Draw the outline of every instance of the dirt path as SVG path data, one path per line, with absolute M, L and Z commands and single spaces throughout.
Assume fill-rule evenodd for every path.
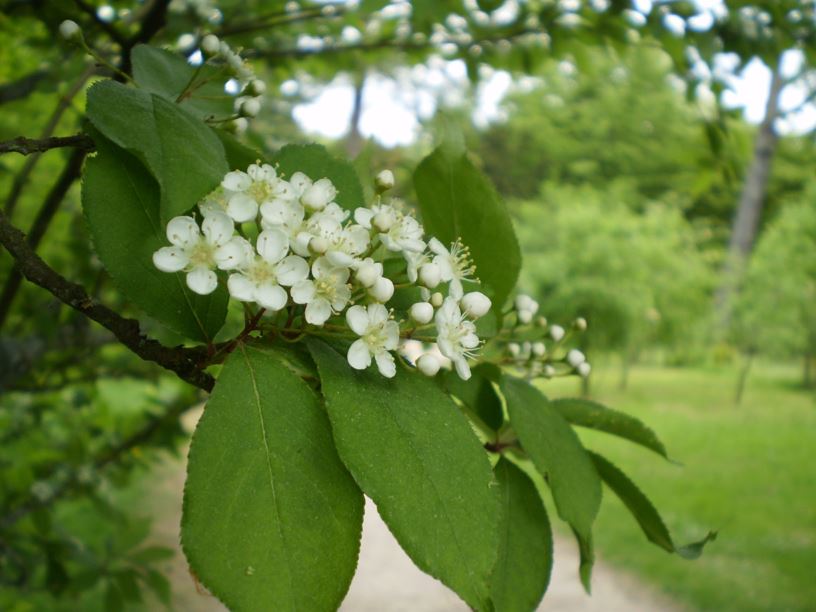
M 444 585 L 419 571 L 401 549 L 379 516 L 373 503 L 367 499 L 361 552 L 358 569 L 347 596 L 341 608 L 341 612 L 468 612 L 468 608 Z M 596 565 L 593 578 L 593 596 L 588 596 L 583 592 L 577 576 L 578 558 L 574 542 L 558 538 L 555 544 L 555 567 L 550 587 L 539 610 L 566 612 L 680 612 L 681 608 L 641 584 L 631 576 L 610 568 L 601 562 Z M 154 504 L 160 514 L 154 525 L 155 537 L 166 545 L 177 546 L 184 472 L 183 464 L 173 460 L 157 470 L 161 485 L 157 488 Z M 176 610 L 180 612 L 221 612 L 226 609 L 214 598 L 198 590 L 188 572 L 181 550 L 168 569 L 174 590 Z

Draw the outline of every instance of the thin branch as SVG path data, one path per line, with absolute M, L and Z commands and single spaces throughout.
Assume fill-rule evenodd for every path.
M 6 103 L 27 97 L 35 90 L 39 82 L 49 75 L 49 70 L 38 69 L 11 82 L 0 84 L 0 105 Z
M 34 139 L 23 137 L 19 137 L 6 141 L 0 142 L 0 154 L 11 152 L 15 152 L 25 155 L 42 152 L 56 148 L 69 147 L 75 147 L 89 153 L 95 149 L 95 145 L 92 139 L 88 136 L 84 134 L 77 134 L 72 136 L 58 137 L 51 137 Z
M 173 372 L 181 379 L 208 392 L 214 387 L 214 379 L 199 366 L 206 358 L 206 348 L 167 347 L 155 340 L 148 338 L 141 333 L 138 321 L 123 317 L 109 308 L 93 300 L 81 286 L 62 277 L 37 255 L 28 243 L 23 233 L 12 225 L 4 213 L 0 213 L 0 242 L 16 260 L 17 268 L 27 280 L 47 290 L 59 300 L 110 330 L 120 342 L 143 360 L 155 363 Z
M 112 40 L 123 47 L 127 44 L 127 39 L 113 24 L 100 18 L 96 7 L 84 0 L 74 0 L 74 4 L 81 10 L 91 17 L 91 18 L 101 29 L 105 31 Z

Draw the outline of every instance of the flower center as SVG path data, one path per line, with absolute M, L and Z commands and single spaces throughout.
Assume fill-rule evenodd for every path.
M 362 337 L 365 343 L 371 348 L 384 347 L 386 340 L 386 336 L 383 323 L 375 326 L 370 326 Z
M 267 181 L 253 181 L 253 182 L 246 192 L 259 203 L 262 203 L 268 199 L 274 192 L 273 188 Z
M 458 240 L 451 245 L 450 256 L 450 261 L 452 268 L 456 271 L 458 278 L 468 280 L 470 276 L 475 273 L 475 266 L 470 256 L 470 251 L 469 247 L 465 246 Z
M 314 281 L 316 292 L 331 302 L 336 298 L 338 289 L 336 280 L 333 274 L 329 274 L 329 275 L 318 278 Z
M 214 264 L 214 254 L 217 247 L 204 240 L 200 240 L 189 250 L 189 255 L 190 267 L 196 267 L 201 266 L 212 267 Z
M 277 275 L 276 267 L 262 259 L 257 258 L 248 268 L 244 274 L 250 281 L 257 285 L 261 285 L 269 283 L 273 284 L 277 284 Z

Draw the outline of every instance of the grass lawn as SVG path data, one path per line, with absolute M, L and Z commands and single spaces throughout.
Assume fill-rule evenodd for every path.
M 719 530 L 719 538 L 708 546 L 701 560 L 688 562 L 649 544 L 620 501 L 606 489 L 595 537 L 600 556 L 608 562 L 633 572 L 691 609 L 724 611 L 815 610 L 816 602 L 816 395 L 797 388 L 798 370 L 756 365 L 740 407 L 733 404 L 736 369 L 696 369 L 640 368 L 633 371 L 627 391 L 617 389 L 617 372 L 599 368 L 594 376 L 592 398 L 641 418 L 657 432 L 680 467 L 668 463 L 645 449 L 602 433 L 581 431 L 585 445 L 604 454 L 627 473 L 654 502 L 679 544 L 700 538 L 709 529 Z M 576 394 L 576 380 L 558 380 L 543 387 L 551 397 Z

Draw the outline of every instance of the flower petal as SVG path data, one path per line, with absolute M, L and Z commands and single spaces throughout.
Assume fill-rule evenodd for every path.
M 289 240 L 286 234 L 282 230 L 273 228 L 262 231 L 258 236 L 256 244 L 257 251 L 262 258 L 270 263 L 277 263 L 285 256 L 289 248 Z
M 364 306 L 356 305 L 349 308 L 346 313 L 346 319 L 349 326 L 358 336 L 362 336 L 368 328 L 369 324 L 369 315 Z
M 306 279 L 309 273 L 309 267 L 307 261 L 300 256 L 291 255 L 283 259 L 276 267 L 276 273 L 278 281 L 281 285 L 288 286 L 294 285 Z
M 437 238 L 433 237 L 428 241 L 428 246 L 431 251 L 440 256 L 449 256 L 449 251 Z
M 303 280 L 292 287 L 290 291 L 294 302 L 300 304 L 305 304 L 311 301 L 315 295 L 315 287 L 313 281 L 309 280 Z
M 367 229 L 371 229 L 371 221 L 375 214 L 373 210 L 366 208 L 361 207 L 354 210 L 354 218 L 356 222 L 362 226 Z
M 457 373 L 462 380 L 468 380 L 471 376 L 471 371 L 466 359 L 462 357 L 460 357 L 452 360 L 454 364 Z
M 381 325 L 387 321 L 389 316 L 388 310 L 383 304 L 372 304 L 368 306 L 368 318 L 372 325 Z
M 246 173 L 238 170 L 227 173 L 224 177 L 221 184 L 223 188 L 233 191 L 243 191 L 249 188 L 252 183 L 252 178 Z
M 393 378 L 396 373 L 396 367 L 394 358 L 392 354 L 386 351 L 383 351 L 376 354 L 375 359 L 378 369 L 383 376 L 387 378 Z
M 156 268 L 163 272 L 171 273 L 180 271 L 189 263 L 189 259 L 184 249 L 176 246 L 171 247 L 162 247 L 153 254 L 153 262 Z
M 252 245 L 245 239 L 239 236 L 233 236 L 227 243 L 221 246 L 215 251 L 214 256 L 215 261 L 219 269 L 224 270 L 232 270 L 244 267 L 251 261 L 254 256 Z
M 257 287 L 255 294 L 255 300 L 258 304 L 267 309 L 273 311 L 277 311 L 283 308 L 286 304 L 288 300 L 288 296 L 285 290 L 276 284 L 266 283 Z
M 245 193 L 240 192 L 231 196 L 226 207 L 226 213 L 236 222 L 241 223 L 249 221 L 255 218 L 258 212 L 258 204 L 254 199 Z
M 370 366 L 371 362 L 371 355 L 368 346 L 362 339 L 358 339 L 350 346 L 347 355 L 348 362 L 351 367 L 358 370 L 363 370 Z
M 243 302 L 250 302 L 255 300 L 255 284 L 251 282 L 248 278 L 241 274 L 233 274 L 229 276 L 227 285 L 229 293 L 233 298 Z
M 289 178 L 289 183 L 298 195 L 302 194 L 312 183 L 311 179 L 308 176 L 301 172 L 296 172 Z
M 457 300 L 461 299 L 464 294 L 463 287 L 460 279 L 454 276 L 450 281 L 449 290 L 449 296 Z
M 305 317 L 307 322 L 314 325 L 323 325 L 327 319 L 331 316 L 332 310 L 328 301 L 324 298 L 318 297 L 307 304 L 305 311 Z
M 213 245 L 220 246 L 224 244 L 231 239 L 234 233 L 234 223 L 231 217 L 224 213 L 214 212 L 204 218 L 202 225 L 202 231 L 209 243 Z
M 399 324 L 395 321 L 387 321 L 384 326 L 384 333 L 385 337 L 383 345 L 387 350 L 396 350 L 399 345 Z
M 207 295 L 212 293 L 217 288 L 218 282 L 217 275 L 211 270 L 202 266 L 198 266 L 186 274 L 186 282 L 189 288 L 194 292 L 201 295 Z
M 175 246 L 182 247 L 189 247 L 196 243 L 200 237 L 200 233 L 198 225 L 192 217 L 186 216 L 179 216 L 172 219 L 168 222 L 166 230 L 166 235 L 169 242 Z

